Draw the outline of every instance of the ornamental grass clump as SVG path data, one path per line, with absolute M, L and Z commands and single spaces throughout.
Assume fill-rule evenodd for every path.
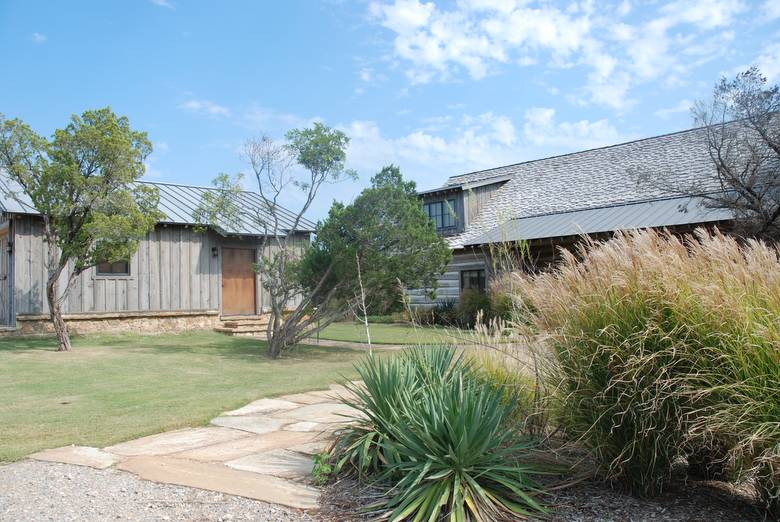
M 445 517 L 455 521 L 487 520 L 507 520 L 532 514 L 543 516 L 548 512 L 535 498 L 541 491 L 532 477 L 545 473 L 541 465 L 530 463 L 534 447 L 531 442 L 517 440 L 508 424 L 514 406 L 505 401 L 504 391 L 474 379 L 473 366 L 449 347 L 422 347 L 407 350 L 397 357 L 380 359 L 370 357 L 357 368 L 364 385 L 351 388 L 357 398 L 349 403 L 361 412 L 356 425 L 343 431 L 335 442 L 332 452 L 336 474 L 351 474 L 385 488 L 386 494 L 382 501 L 366 508 L 380 518 L 391 520 L 439 520 Z
M 633 232 L 603 243 L 586 243 L 575 253 L 563 253 L 563 262 L 556 270 L 524 279 L 523 297 L 530 302 L 534 327 L 545 332 L 554 356 L 546 376 L 557 388 L 557 407 L 563 429 L 589 447 L 606 477 L 638 494 L 654 494 L 662 491 L 672 477 L 672 464 L 686 458 L 692 470 L 715 470 L 720 478 L 752 479 L 768 507 L 777 507 L 780 482 L 780 279 L 780 262 L 777 249 L 755 241 L 741 242 L 737 239 L 699 230 L 694 237 L 682 238 L 667 233 Z

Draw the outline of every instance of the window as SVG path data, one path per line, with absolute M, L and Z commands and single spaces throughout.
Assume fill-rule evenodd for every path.
M 449 229 L 456 227 L 456 215 L 455 210 L 456 200 L 454 199 L 423 203 L 423 211 L 434 221 L 437 230 Z
M 485 269 L 479 269 L 477 270 L 469 270 L 461 271 L 460 276 L 461 292 L 468 290 L 476 290 L 482 292 L 486 289 Z
M 125 276 L 130 274 L 128 261 L 118 261 L 114 262 L 102 262 L 97 265 L 97 275 L 103 276 L 120 275 L 125 275 Z

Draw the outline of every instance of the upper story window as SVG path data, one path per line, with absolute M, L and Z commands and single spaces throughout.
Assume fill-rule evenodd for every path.
M 456 212 L 455 208 L 456 202 L 454 198 L 445 200 L 428 202 L 423 204 L 423 210 L 434 222 L 437 230 L 451 229 L 456 227 Z
M 128 261 L 119 261 L 115 262 L 102 262 L 97 265 L 97 276 L 113 276 L 122 275 L 126 276 L 130 274 L 129 263 Z

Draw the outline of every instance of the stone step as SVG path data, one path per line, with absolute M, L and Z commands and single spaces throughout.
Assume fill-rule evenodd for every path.
M 250 327 L 238 327 L 232 328 L 220 327 L 216 327 L 214 331 L 228 335 L 233 336 L 248 336 L 265 335 L 267 331 L 265 327 L 256 327 L 252 326 Z
M 222 321 L 222 325 L 226 328 L 234 328 L 238 326 L 264 326 L 268 324 L 268 319 L 244 319 L 242 320 L 232 319 L 229 321 Z

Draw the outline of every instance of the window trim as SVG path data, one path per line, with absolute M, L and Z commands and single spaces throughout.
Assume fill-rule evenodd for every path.
M 433 221 L 437 232 L 450 232 L 458 229 L 460 218 L 458 211 L 458 201 L 457 197 L 446 197 L 438 199 L 425 201 L 423 203 L 423 210 L 428 217 Z M 429 209 L 436 204 L 439 208 L 441 212 L 432 215 Z M 439 226 L 436 219 L 437 217 L 441 217 L 442 226 Z M 444 218 L 447 217 L 450 224 L 444 225 Z
M 129 260 L 121 260 L 110 263 L 113 264 L 117 263 L 122 262 L 126 263 L 127 268 L 126 272 L 100 272 L 100 265 L 109 262 L 103 262 L 95 264 L 95 273 L 96 277 L 105 278 L 127 278 L 132 277 L 131 264 Z
M 485 268 L 474 268 L 472 269 L 466 269 L 460 271 L 460 291 L 461 295 L 464 291 L 471 290 L 477 290 L 481 292 L 487 292 L 487 274 Z M 480 274 L 477 279 L 481 282 L 481 285 L 478 284 L 478 288 L 464 288 L 464 283 L 466 274 L 475 273 L 475 272 Z

